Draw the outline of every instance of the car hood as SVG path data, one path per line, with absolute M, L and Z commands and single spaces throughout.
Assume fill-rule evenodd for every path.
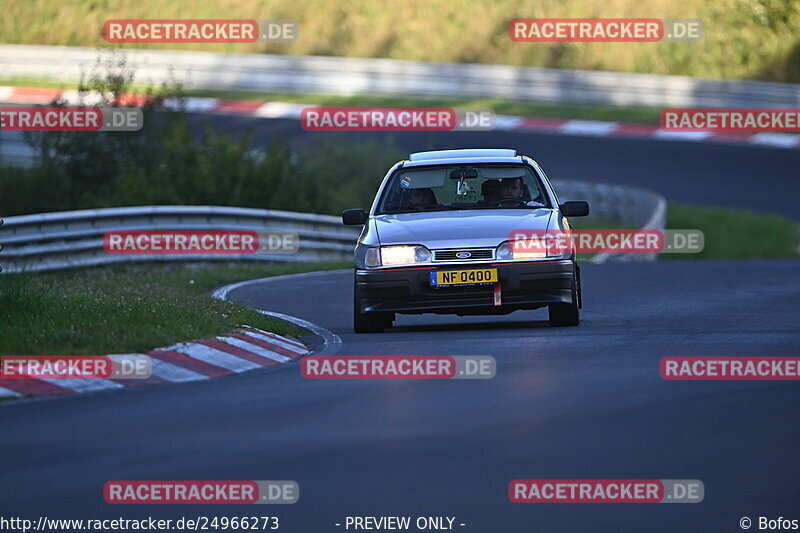
M 547 208 L 531 209 L 492 209 L 443 211 L 379 215 L 374 217 L 375 226 L 381 245 L 402 244 L 420 244 L 432 249 L 460 247 L 494 247 L 507 240 L 511 232 L 517 230 L 544 230 L 548 228 L 553 211 Z

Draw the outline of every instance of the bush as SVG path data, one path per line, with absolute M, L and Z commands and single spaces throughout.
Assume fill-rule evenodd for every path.
M 346 208 L 368 205 L 386 169 L 402 156 L 391 141 L 352 142 L 343 137 L 297 147 L 286 141 L 274 141 L 260 148 L 254 147 L 250 131 L 236 138 L 205 125 L 198 134 L 187 121 L 183 112 L 183 92 L 179 85 L 171 84 L 146 91 L 150 102 L 143 107 L 144 127 L 137 132 L 46 132 L 27 135 L 36 152 L 36 165 L 30 169 L 0 168 L 0 216 L 6 216 L 49 211 L 104 207 L 161 204 L 204 205 L 225 205 L 335 214 Z M 81 83 L 80 92 L 86 102 L 93 95 L 101 95 L 103 105 L 115 105 L 129 90 L 134 78 L 132 69 L 114 53 L 101 57 L 92 73 Z

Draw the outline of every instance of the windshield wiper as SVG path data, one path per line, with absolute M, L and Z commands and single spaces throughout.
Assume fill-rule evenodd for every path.
M 393 209 L 388 209 L 381 212 L 378 214 L 399 214 L 416 213 L 433 212 L 451 210 L 456 210 L 457 208 L 449 206 L 440 206 L 435 208 L 417 209 L 399 209 L 401 208 Z
M 469 209 L 538 209 L 542 208 L 547 209 L 551 209 L 553 208 L 543 205 L 535 205 L 531 206 L 525 205 L 516 205 L 500 206 L 496 205 L 492 206 L 487 206 L 484 205 L 480 206 L 476 206 Z

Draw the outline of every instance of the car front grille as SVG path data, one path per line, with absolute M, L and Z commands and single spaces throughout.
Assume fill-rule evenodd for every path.
M 494 254 L 494 250 L 490 248 L 488 249 L 463 249 L 441 250 L 434 250 L 434 261 L 467 261 L 492 259 Z M 466 257 L 459 257 L 459 255 L 465 255 L 470 254 Z

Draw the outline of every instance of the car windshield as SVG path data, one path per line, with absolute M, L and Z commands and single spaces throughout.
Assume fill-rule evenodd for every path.
M 539 178 L 528 165 L 489 164 L 447 165 L 422 167 L 400 168 L 390 178 L 380 200 L 378 214 L 389 214 L 439 210 L 492 209 L 508 208 L 529 209 L 540 207 L 550 207 L 550 203 Z

